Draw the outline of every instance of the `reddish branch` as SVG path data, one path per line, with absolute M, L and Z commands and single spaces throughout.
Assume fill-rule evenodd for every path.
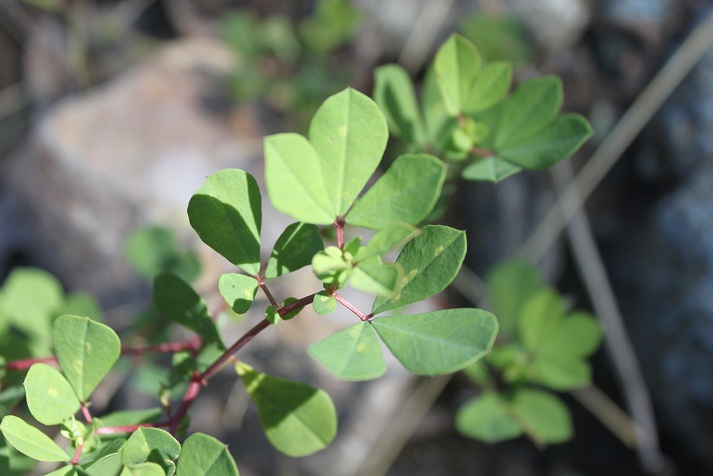
M 366 321 L 370 318 L 362 312 L 347 300 L 341 296 L 336 293 L 332 293 L 333 297 L 341 304 L 353 313 L 362 321 Z

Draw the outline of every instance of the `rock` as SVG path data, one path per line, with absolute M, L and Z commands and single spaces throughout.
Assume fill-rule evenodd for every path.
M 23 213 L 36 219 L 29 232 L 35 239 L 23 245 L 37 262 L 43 262 L 72 289 L 82 289 L 102 298 L 106 305 L 124 301 L 124 293 L 136 287 L 134 274 L 123 259 L 123 243 L 128 233 L 138 226 L 157 222 L 171 224 L 188 231 L 186 208 L 189 198 L 209 174 L 231 165 L 249 167 L 256 155 L 254 139 L 260 136 L 259 128 L 247 118 L 206 107 L 222 76 L 232 69 L 232 56 L 221 43 L 206 39 L 188 39 L 169 44 L 143 63 L 113 80 L 81 95 L 69 97 L 57 104 L 37 124 L 27 144 L 11 161 L 6 186 Z

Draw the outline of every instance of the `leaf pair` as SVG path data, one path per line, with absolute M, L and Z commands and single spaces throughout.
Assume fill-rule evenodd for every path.
M 360 322 L 309 347 L 308 352 L 336 376 L 348 380 L 366 380 L 380 377 L 386 369 L 377 334 L 402 364 L 414 373 L 429 375 L 449 373 L 465 367 L 488 352 L 497 333 L 497 322 L 492 314 L 476 309 L 456 309 L 413 315 L 379 317 L 367 322 Z M 404 247 L 396 262 L 405 271 L 397 294 L 389 297 L 377 297 L 372 308 L 372 314 L 386 312 L 421 300 L 444 289 L 452 282 L 461 266 L 466 250 L 465 233 L 445 226 L 427 225 L 421 233 Z
M 265 139 L 266 182 L 271 201 L 278 210 L 304 222 L 326 225 L 334 223 L 337 218 L 344 218 L 346 223 L 379 230 L 395 220 L 413 225 L 423 220 L 435 204 L 445 177 L 445 167 L 435 158 L 426 154 L 410 154 L 399 157 L 387 171 L 361 199 L 357 198 L 380 163 L 388 138 L 388 129 L 383 115 L 376 104 L 366 96 L 353 89 L 347 89 L 327 99 L 317 111 L 310 124 L 309 139 L 294 133 L 272 135 Z

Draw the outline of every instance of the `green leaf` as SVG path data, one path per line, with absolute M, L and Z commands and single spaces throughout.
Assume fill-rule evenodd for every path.
M 30 368 L 24 381 L 26 392 L 27 403 L 31 413 L 39 422 L 45 425 L 56 425 L 73 415 L 80 409 L 81 404 L 71 386 L 61 373 L 49 365 L 41 363 L 36 363 Z
M 258 275 L 260 266 L 260 233 L 262 216 L 261 209 L 261 195 L 256 181 L 252 176 L 239 169 L 226 169 L 209 176 L 201 188 L 192 196 L 188 206 L 188 214 L 190 223 L 201 239 L 205 243 L 234 264 L 252 275 Z
M 55 319 L 52 326 L 52 339 L 56 357 L 66 378 L 81 401 L 86 401 L 100 381 L 104 378 L 120 356 L 121 348 L 120 340 L 114 331 L 106 325 L 92 321 L 88 318 L 69 315 L 63 315 Z
M 422 104 L 424 116 L 424 123 L 426 127 L 429 145 L 434 149 L 435 153 L 442 153 L 446 148 L 451 138 L 452 132 L 459 126 L 456 118 L 450 116 L 443 101 L 436 78 L 436 73 L 433 67 L 429 67 L 427 71 L 424 80 L 422 95 Z
M 470 164 L 463 170 L 462 175 L 464 179 L 476 181 L 487 181 L 497 183 L 521 171 L 520 167 L 497 156 L 478 159 L 474 162 Z
M 202 433 L 195 433 L 187 438 L 184 443 L 178 462 L 176 476 L 238 476 L 239 473 L 234 460 L 227 448 L 225 444 L 210 436 Z
M 125 243 L 124 252 L 130 264 L 140 275 L 149 280 L 153 280 L 154 276 L 161 272 L 173 272 L 189 282 L 196 278 L 200 270 L 200 264 L 195 254 L 182 252 L 176 244 L 173 233 L 168 229 L 156 226 L 139 229 L 131 233 Z
M 406 154 L 398 157 L 381 178 L 356 202 L 346 218 L 347 223 L 379 230 L 391 222 L 398 221 L 415 225 L 424 219 L 432 209 L 438 199 L 446 174 L 446 166 L 435 157 L 425 154 Z
M 314 255 L 325 247 L 317 226 L 298 222 L 290 225 L 285 229 L 276 242 L 269 259 L 265 273 L 265 278 L 274 278 L 297 270 L 310 264 Z
M 456 428 L 463 435 L 489 443 L 495 443 L 515 438 L 523 434 L 524 432 L 509 404 L 495 392 L 488 391 L 473 399 L 460 408 L 456 415 Z
M 97 449 L 88 453 L 83 453 L 80 459 L 80 463 L 85 470 L 97 463 L 118 454 L 124 446 L 126 440 L 122 438 L 118 438 L 107 442 Z
M 122 426 L 137 425 L 143 423 L 158 422 L 163 412 L 161 408 L 157 407 L 155 408 L 137 410 L 129 410 L 117 411 L 101 417 L 102 426 Z
M 390 222 L 381 229 L 371 238 L 366 246 L 359 249 L 354 258 L 356 262 L 376 256 L 380 256 L 390 251 L 394 248 L 407 242 L 416 236 L 421 232 L 418 229 L 408 224 L 399 222 Z
M 265 177 L 268 193 L 273 206 L 279 211 L 291 216 L 298 221 L 326 225 L 332 224 L 337 216 L 325 186 L 319 158 L 315 149 L 302 135 L 291 133 L 283 133 L 266 137 L 264 142 L 265 154 Z
M 135 465 L 127 466 L 120 472 L 119 476 L 166 476 L 165 470 L 158 464 L 152 462 Z
M 523 388 L 516 392 L 511 402 L 511 407 L 521 425 L 530 438 L 541 445 L 561 443 L 570 439 L 572 435 L 572 425 L 569 411 L 560 399 L 553 395 L 543 391 Z
M 556 332 L 548 337 L 548 338 L 541 346 L 539 350 L 540 354 L 549 355 L 560 356 L 564 358 L 575 357 L 585 357 L 590 355 L 597 349 L 601 342 L 602 332 L 601 326 L 591 314 L 581 311 L 577 311 L 569 314 Z
M 496 151 L 519 144 L 533 136 L 545 128 L 556 116 L 561 106 L 563 99 L 562 85 L 559 78 L 552 76 L 545 76 L 530 79 L 522 83 L 515 91 L 502 105 L 497 113 L 499 117 L 494 128 L 494 138 L 492 146 Z
M 452 309 L 412 315 L 385 316 L 371 321 L 377 333 L 395 356 L 408 370 L 421 375 L 438 375 L 454 372 L 471 364 L 489 352 L 497 334 L 498 325 L 495 316 L 483 310 L 470 308 L 468 309 Z
M 591 370 L 589 364 L 585 361 L 575 357 L 566 358 L 560 357 L 544 356 L 540 355 L 530 364 L 527 375 L 529 381 L 542 384 L 554 390 L 563 391 L 584 387 L 591 381 Z
M 523 167 L 530 169 L 540 169 L 549 167 L 554 164 L 569 157 L 580 148 L 592 134 L 591 127 L 585 118 L 576 114 L 567 114 L 558 118 L 534 136 L 522 142 L 500 148 L 498 152 L 503 157 Z
M 374 74 L 374 98 L 384 114 L 390 130 L 392 134 L 410 143 L 423 144 L 425 140 L 425 132 L 417 102 L 412 80 L 406 70 L 398 65 L 393 64 L 377 67 Z
M 354 268 L 351 274 L 350 285 L 354 288 L 367 293 L 390 297 L 397 292 L 402 280 L 403 274 L 400 266 L 393 264 L 384 264 L 377 255 L 367 260 L 362 261 Z
M 300 383 L 269 376 L 256 371 L 246 364 L 238 362 L 236 369 L 257 409 L 268 440 L 280 451 L 292 457 L 309 455 L 326 447 L 336 435 L 337 421 L 335 408 L 329 396 L 323 391 Z
M 311 121 L 309 132 L 309 138 L 319 158 L 324 183 L 330 203 L 334 205 L 334 210 L 339 217 L 345 214 L 376 169 L 381 160 L 388 138 L 388 128 L 384 117 L 376 103 L 363 94 L 351 88 L 347 89 L 328 98 L 320 107 Z M 311 177 L 310 180 L 316 181 L 318 177 Z
M 532 265 L 520 260 L 512 259 L 499 264 L 488 273 L 487 281 L 491 303 L 494 311 L 498 317 L 500 326 L 500 333 L 506 337 L 512 337 L 515 331 L 515 327 L 523 305 L 531 296 L 544 287 L 544 283 L 537 271 Z
M 308 353 L 336 376 L 342 379 L 352 381 L 361 381 L 374 379 L 383 375 L 386 370 L 386 366 L 378 339 L 371 325 L 363 321 L 309 346 Z
M 437 81 L 446 109 L 451 116 L 455 116 L 464 111 L 465 106 L 468 102 L 473 81 L 481 66 L 479 53 L 471 42 L 458 34 L 452 34 L 449 38 L 439 49 L 434 59 L 434 66 Z
M 312 259 L 312 267 L 315 274 L 322 282 L 328 285 L 341 282 L 351 272 L 352 264 L 350 260 L 351 254 L 348 255 L 338 248 L 334 246 L 330 246 L 316 254 Z
M 372 313 L 376 314 L 419 301 L 446 288 L 454 279 L 460 268 L 466 253 L 466 241 L 465 232 L 438 225 L 427 225 L 421 229 L 421 234 L 412 240 L 403 248 L 396 261 L 403 268 L 403 277 L 399 292 L 391 298 L 377 297 L 372 308 Z
M 238 314 L 243 314 L 248 311 L 255 297 L 259 285 L 257 280 L 253 277 L 235 273 L 228 273 L 222 275 L 219 279 L 219 290 L 221 295 L 229 306 Z
M 53 441 L 38 429 L 28 424 L 20 418 L 10 415 L 4 417 L 0 425 L 0 430 L 11 445 L 20 452 L 38 461 L 52 462 L 69 461 L 69 456 Z
M 44 476 L 76 476 L 80 474 L 86 474 L 84 473 L 78 473 L 76 468 L 72 465 L 68 465 L 46 474 Z
M 510 62 L 494 62 L 487 65 L 476 75 L 471 84 L 468 98 L 464 106 L 464 111 L 470 114 L 476 113 L 492 107 L 506 96 L 510 88 L 512 75 L 512 68 Z
M 176 460 L 181 452 L 181 446 L 177 440 L 169 433 L 164 430 L 157 428 L 149 428 L 141 427 L 133 432 L 127 441 L 121 452 L 121 460 L 124 465 L 136 465 L 144 462 L 148 460 L 161 465 L 157 458 L 162 462 Z
M 194 331 L 207 341 L 220 343 L 220 337 L 204 300 L 194 291 L 192 287 L 177 276 L 169 273 L 161 273 L 154 278 L 153 299 L 157 309 L 169 319 Z
M 328 294 L 325 290 L 316 294 L 313 301 L 312 305 L 315 312 L 320 315 L 327 315 L 332 313 L 336 310 L 337 304 L 336 300 L 333 296 Z
M 24 387 L 18 385 L 6 388 L 3 388 L 2 392 L 0 392 L 0 419 L 10 412 L 17 404 L 25 398 L 25 392 Z
M 517 328 L 521 343 L 526 350 L 536 353 L 546 342 L 549 337 L 556 331 L 563 321 L 565 312 L 563 300 L 555 291 L 548 289 L 543 289 L 531 296 L 523 305 L 521 309 L 517 324 Z

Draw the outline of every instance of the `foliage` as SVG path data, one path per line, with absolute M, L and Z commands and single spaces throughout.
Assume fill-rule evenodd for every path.
M 467 368 L 464 372 L 484 391 L 459 409 L 456 420 L 458 430 L 465 435 L 491 442 L 496 442 L 517 437 L 524 434 L 540 445 L 559 443 L 571 438 L 572 428 L 567 407 L 558 397 L 539 388 L 543 387 L 558 391 L 570 390 L 587 385 L 591 379 L 591 371 L 586 358 L 596 350 L 601 340 L 601 329 L 594 317 L 582 311 L 569 311 L 566 300 L 556 292 L 543 284 L 534 269 L 522 262 L 515 260 L 500 264 L 489 276 L 491 299 L 501 325 L 498 343 L 487 357 Z
M 248 11 L 239 11 L 226 18 L 222 26 L 223 39 L 239 54 L 240 63 L 230 78 L 229 85 L 232 96 L 239 101 L 249 101 L 260 100 L 300 123 L 313 112 L 326 95 L 332 94 L 348 84 L 350 66 L 338 58 L 338 52 L 350 41 L 360 22 L 360 15 L 348 0 L 318 0 L 311 14 L 297 22 L 279 14 L 261 18 Z
M 566 438 L 567 413 L 556 398 L 529 385 L 568 389 L 589 379 L 585 358 L 598 344 L 589 316 L 567 313 L 561 298 L 532 280 L 527 273 L 492 277 L 493 295 L 508 345 L 499 347 L 479 366 L 494 344 L 499 325 L 493 313 L 471 307 L 410 314 L 406 306 L 445 290 L 460 271 L 468 247 L 465 232 L 447 226 L 423 223 L 438 204 L 452 166 L 468 178 L 500 179 L 523 168 L 543 168 L 571 154 L 590 133 L 584 118 L 558 114 L 562 98 L 560 82 L 553 78 L 530 79 L 509 96 L 510 68 L 503 63 L 482 64 L 474 46 L 456 34 L 438 52 L 419 107 L 409 78 L 396 66 L 385 66 L 376 73 L 375 101 L 350 87 L 326 99 L 313 116 L 306 136 L 286 132 L 265 137 L 265 185 L 273 207 L 295 220 L 278 238 L 266 262 L 262 262 L 262 193 L 255 178 L 242 170 L 226 169 L 209 176 L 188 202 L 188 220 L 200 239 L 236 267 L 216 283 L 228 309 L 241 315 L 253 307 L 258 288 L 270 302 L 261 320 L 235 342 L 225 342 L 216 318 L 189 282 L 197 274 L 192 256 L 182 253 L 166 233 L 156 229 L 130 238 L 126 251 L 142 275 L 153 280 L 153 305 L 164 318 L 196 334 L 187 342 L 166 342 L 143 347 L 124 346 L 115 331 L 96 320 L 96 314 L 65 297 L 58 283 L 43 272 L 18 269 L 7 281 L 0 296 L 5 335 L 15 331 L 29 337 L 21 355 L 4 354 L 7 387 L 0 400 L 2 441 L 24 456 L 0 458 L 6 469 L 20 467 L 22 458 L 61 463 L 55 475 L 238 475 L 238 469 L 224 444 L 199 432 L 184 439 L 192 403 L 212 378 L 230 362 L 258 411 L 267 439 L 284 454 L 303 457 L 325 448 L 337 434 L 337 415 L 329 395 L 322 390 L 262 372 L 233 356 L 257 335 L 272 326 L 296 317 L 305 306 L 324 316 L 342 308 L 354 315 L 355 324 L 310 346 L 307 352 L 336 377 L 357 382 L 377 378 L 386 371 L 384 349 L 414 374 L 435 376 L 466 369 L 487 389 L 459 422 L 461 428 L 481 427 L 470 434 L 495 440 L 525 432 L 539 442 L 556 442 Z M 159 408 L 93 416 L 90 398 L 122 355 L 171 353 L 172 366 L 160 376 Z M 314 272 L 314 293 L 277 300 L 270 290 L 271 282 L 307 266 Z M 395 158 L 384 172 L 378 172 L 390 132 L 410 142 L 410 151 Z M 31 417 L 65 438 L 57 443 L 23 417 L 7 414 L 24 398 Z M 375 296 L 370 312 L 358 309 L 341 294 L 346 286 Z M 525 281 L 514 300 L 499 282 Z M 483 176 L 472 171 L 485 163 L 507 174 Z M 334 15 L 340 2 L 322 3 L 318 15 Z M 508 385 L 507 392 L 491 383 L 499 379 Z M 324 244 L 323 236 L 335 236 L 334 242 Z M 400 250 L 394 263 L 386 258 Z M 23 377 L 23 387 L 11 386 Z

